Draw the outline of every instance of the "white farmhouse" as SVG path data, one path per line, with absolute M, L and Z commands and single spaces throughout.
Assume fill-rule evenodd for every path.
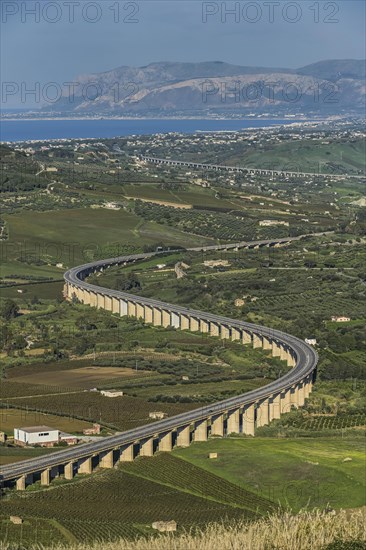
M 331 321 L 336 322 L 347 322 L 351 321 L 351 318 L 347 316 L 332 316 L 331 319 Z
M 58 443 L 60 439 L 60 434 L 59 430 L 42 425 L 40 426 L 26 427 L 14 429 L 14 443 L 21 446 L 32 445 L 52 446 Z
M 119 397 L 123 396 L 123 391 L 116 390 L 112 389 L 114 390 L 101 390 L 100 392 L 103 396 L 112 398 Z
M 305 342 L 310 345 L 314 346 L 317 345 L 317 341 L 316 339 L 311 337 L 312 338 L 305 338 Z

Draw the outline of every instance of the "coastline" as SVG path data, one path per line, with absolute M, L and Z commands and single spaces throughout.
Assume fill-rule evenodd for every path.
M 332 115 L 319 117 L 266 117 L 262 116 L 256 117 L 248 116 L 240 119 L 226 118 L 207 118 L 195 117 L 185 118 L 167 117 L 163 118 L 109 117 L 103 118 L 99 116 L 84 118 L 65 117 L 61 118 L 52 117 L 42 118 L 1 118 L 0 144 L 20 143 L 60 142 L 73 140 L 82 141 L 104 139 L 113 139 L 132 136 L 141 136 L 165 134 L 171 134 L 229 133 L 254 132 L 269 129 L 274 130 L 284 128 L 300 129 L 307 126 L 314 126 L 331 124 L 346 117 Z
M 303 121 L 313 121 L 315 117 L 297 116 L 286 117 L 286 114 L 282 117 L 278 117 L 274 115 L 270 117 L 258 116 L 238 118 L 232 118 L 222 117 L 218 118 L 198 116 L 186 117 L 173 116 L 169 117 L 106 117 L 102 116 L 88 117 L 22 117 L 15 117 L 11 118 L 0 116 L 0 120 L 8 122 L 13 121 L 19 122 L 22 121 L 53 121 L 57 120 L 62 121 L 94 121 L 98 120 L 115 121 L 136 121 L 157 120 L 161 121 L 168 120 L 191 120 L 214 121 L 232 121 L 230 122 L 241 121 L 274 120 L 277 118 L 280 120 L 290 120 L 295 119 Z M 336 116 L 334 117 L 321 117 L 316 121 L 321 121 L 340 118 Z

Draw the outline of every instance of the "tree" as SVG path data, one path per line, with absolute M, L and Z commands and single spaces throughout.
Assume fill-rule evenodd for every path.
M 19 306 L 12 300 L 8 299 L 2 304 L 1 311 L 1 316 L 7 321 L 9 321 L 17 316 L 19 311 Z
M 82 355 L 88 350 L 89 346 L 88 340 L 84 338 L 80 338 L 76 344 L 74 348 L 75 354 L 78 355 Z
M 126 275 L 124 274 L 120 277 L 117 279 L 116 283 L 117 289 L 121 291 L 140 290 L 141 288 L 141 284 L 136 274 L 136 273 L 131 272 Z

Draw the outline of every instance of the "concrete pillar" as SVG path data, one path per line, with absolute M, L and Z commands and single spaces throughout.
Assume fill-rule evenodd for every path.
M 90 292 L 88 290 L 84 289 L 84 304 L 86 305 L 90 305 L 91 301 L 90 303 Z
M 162 311 L 158 308 L 154 307 L 153 310 L 153 325 L 156 326 L 162 326 Z
M 128 303 L 126 300 L 122 299 L 120 301 L 120 316 L 128 316 Z
M 180 317 L 180 326 L 181 330 L 189 330 L 190 328 L 190 321 L 189 317 L 183 314 L 181 314 Z
M 127 312 L 128 316 L 132 317 L 136 317 L 136 305 L 134 302 L 130 301 L 128 301 L 127 306 Z
M 105 309 L 108 311 L 112 311 L 112 298 L 109 296 L 105 296 Z
M 225 325 L 221 325 L 221 338 L 226 340 L 230 340 L 230 329 L 229 327 Z
M 75 289 L 74 285 L 70 285 L 69 287 L 70 299 L 72 300 L 75 295 L 76 297 L 76 287 Z
M 305 401 L 304 383 L 302 382 L 301 381 L 298 385 L 298 403 L 299 407 L 302 407 L 304 405 Z
M 41 472 L 41 485 L 44 486 L 49 486 L 50 484 L 51 478 L 50 471 L 49 467 Z
M 120 313 L 120 300 L 117 298 L 113 297 L 112 300 L 112 312 L 119 315 Z
M 104 309 L 105 307 L 105 296 L 99 293 L 97 295 L 97 308 L 100 309 Z
M 254 333 L 253 334 L 253 348 L 261 348 L 262 346 L 262 337 Z
M 246 405 L 243 410 L 243 432 L 245 435 L 249 435 L 254 436 L 255 430 L 255 419 L 254 404 L 249 404 L 251 405 Z
M 272 350 L 272 342 L 269 338 L 265 337 L 263 337 L 263 349 L 266 350 Z
M 231 330 L 231 337 L 232 341 L 239 340 L 241 340 L 241 333 L 240 329 L 233 327 Z
M 193 332 L 199 332 L 200 330 L 200 324 L 199 320 L 193 317 L 191 317 L 190 320 L 190 330 Z
M 74 478 L 74 471 L 73 466 L 74 468 L 74 463 L 72 462 L 68 462 L 64 467 L 64 473 L 65 479 L 70 480 Z
M 170 312 L 166 310 L 162 310 L 162 326 L 166 328 L 167 327 L 171 326 L 171 314 Z
M 140 456 L 150 457 L 154 455 L 153 448 L 153 438 L 149 438 L 140 442 L 140 453 L 139 451 Z
M 201 319 L 200 322 L 200 331 L 203 333 L 208 333 L 209 331 L 209 322 L 205 320 Z
M 68 284 L 65 282 L 63 286 L 63 297 L 67 300 L 69 297 L 69 293 Z
M 213 322 L 210 322 L 210 335 L 213 336 L 218 337 L 220 334 L 220 328 L 218 324 Z
M 114 462 L 113 449 L 105 454 L 103 454 L 100 458 L 99 466 L 102 468 L 109 469 L 113 468 L 114 466 Z
M 81 474 L 92 474 L 93 469 L 92 468 L 92 458 L 90 457 L 86 457 L 88 458 L 83 458 L 78 461 L 78 473 Z
M 291 408 L 291 388 L 286 388 L 281 394 L 281 414 L 282 414 L 290 412 Z
M 195 442 L 202 441 L 207 441 L 208 437 L 207 436 L 207 420 L 204 419 L 196 422 L 194 428 L 194 440 Z
M 180 322 L 180 315 L 174 312 L 171 312 L 171 321 L 170 325 L 177 329 L 180 329 L 181 327 Z
M 25 490 L 26 488 L 26 475 L 22 475 L 21 477 L 16 480 L 16 490 L 21 491 Z
M 190 427 L 189 425 L 187 426 L 179 427 L 177 430 L 177 446 L 182 447 L 188 447 L 190 444 Z
M 280 357 L 281 353 L 281 348 L 276 341 L 272 341 L 272 356 L 275 357 Z
M 122 462 L 130 462 L 134 460 L 134 444 L 130 444 L 125 446 L 121 447 L 120 452 L 120 456 L 119 460 Z
M 168 432 L 166 433 L 161 435 L 159 441 L 159 451 L 169 452 L 172 451 L 172 432 Z
M 227 421 L 227 434 L 235 433 L 239 433 L 240 431 L 240 426 L 239 409 L 235 409 L 237 410 L 232 410 L 228 412 Z
M 280 360 L 287 361 L 287 351 L 282 345 L 280 348 Z
M 145 322 L 151 324 L 153 323 L 153 310 L 151 306 L 149 306 L 145 305 Z
M 296 365 L 296 359 L 293 353 L 289 352 L 287 362 L 288 362 L 288 366 L 293 367 L 297 366 Z
M 242 343 L 245 345 L 250 345 L 252 342 L 252 337 L 251 333 L 247 332 L 243 330 L 242 333 Z
M 291 406 L 298 408 L 299 406 L 298 391 L 298 387 L 297 385 L 292 388 L 291 389 Z
M 304 397 L 306 400 L 309 396 L 310 392 L 310 388 L 309 379 L 307 379 L 309 378 L 305 379 L 304 388 Z
M 213 416 L 211 420 L 211 436 L 219 436 L 223 437 L 224 433 L 224 418 L 223 414 L 218 414 L 220 415 Z
M 270 421 L 274 419 L 279 419 L 281 415 L 281 394 L 279 393 L 276 395 L 272 396 L 272 407 L 270 410 Z
M 273 420 L 274 416 L 274 404 L 273 397 L 272 395 L 269 399 L 268 408 L 268 414 L 269 422 L 271 422 Z
M 268 398 L 259 403 L 259 407 L 257 407 L 257 427 L 261 427 L 269 424 L 269 400 Z
M 90 305 L 93 307 L 97 307 L 97 297 L 96 293 L 91 291 L 90 294 Z
M 136 315 L 137 319 L 143 318 L 141 319 L 145 320 L 145 309 L 143 305 L 138 303 L 136 305 Z

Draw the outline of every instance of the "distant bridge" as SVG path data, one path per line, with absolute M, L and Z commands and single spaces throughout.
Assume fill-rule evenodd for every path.
M 365 178 L 366 174 L 360 175 L 336 174 L 310 173 L 293 170 L 273 170 L 260 168 L 232 166 L 216 164 L 207 164 L 190 161 L 183 161 L 140 155 L 140 160 L 154 164 L 182 167 L 202 170 L 219 171 L 225 171 L 233 173 L 242 173 L 247 175 L 262 176 L 269 176 L 273 178 L 274 176 L 285 177 L 294 177 L 298 178 L 309 177 L 328 177 L 340 179 L 347 178 Z
M 112 266 L 124 265 L 160 255 L 155 252 L 101 260 L 70 269 L 64 276 L 65 282 L 64 295 L 67 300 L 76 300 L 92 307 L 106 310 L 116 315 L 138 318 L 151 325 L 204 333 L 224 340 L 235 341 L 243 345 L 266 350 L 292 368 L 283 376 L 258 389 L 184 413 L 98 440 L 35 458 L 3 466 L 0 470 L 1 482 L 15 482 L 17 490 L 23 490 L 38 479 L 43 486 L 48 486 L 54 477 L 61 475 L 70 480 L 77 474 L 91 474 L 95 468 L 114 468 L 119 461 L 133 461 L 136 456 L 153 456 L 156 451 L 170 452 L 175 446 L 186 447 L 193 441 L 207 441 L 209 436 L 223 436 L 239 432 L 253 437 L 257 428 L 266 425 L 292 409 L 303 406 L 311 391 L 315 377 L 318 355 L 313 348 L 301 340 L 281 331 L 226 317 L 106 288 L 100 287 L 86 282 L 87 277 L 93 273 L 102 271 Z M 235 247 L 250 248 L 281 245 L 303 237 L 236 243 Z M 232 244 L 190 249 L 195 251 L 231 248 Z

